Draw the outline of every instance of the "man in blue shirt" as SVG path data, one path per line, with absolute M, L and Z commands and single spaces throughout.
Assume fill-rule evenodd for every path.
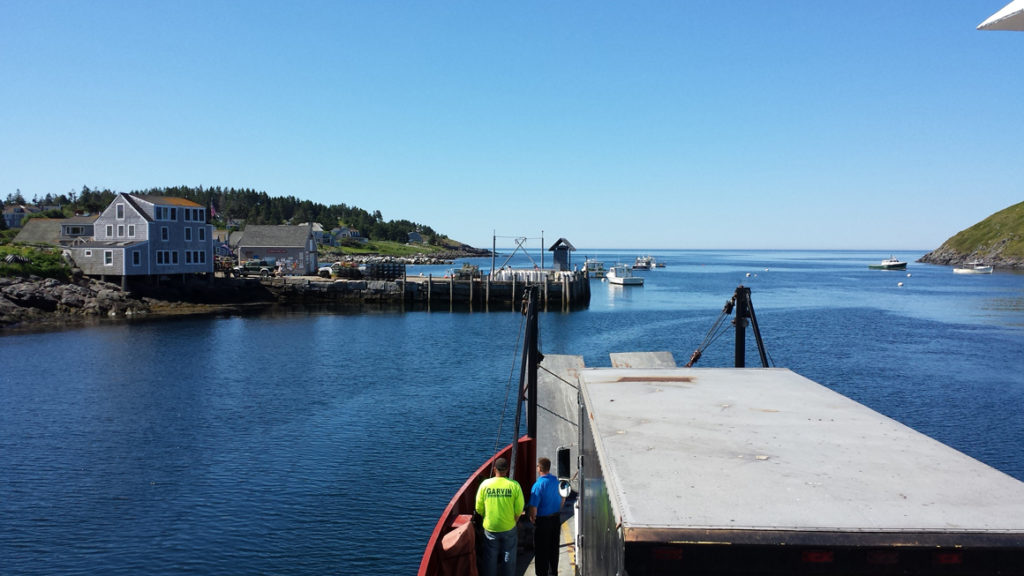
M 529 520 L 535 524 L 534 543 L 536 576 L 550 576 L 557 575 L 560 531 L 561 524 L 560 513 L 565 501 L 559 491 L 559 480 L 550 471 L 551 463 L 548 458 L 542 457 L 538 459 L 537 468 L 540 475 L 531 488 L 528 510 Z

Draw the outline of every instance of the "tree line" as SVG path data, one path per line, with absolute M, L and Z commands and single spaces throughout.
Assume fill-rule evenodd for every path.
M 419 232 L 426 242 L 433 243 L 448 237 L 438 234 L 428 226 L 406 220 L 385 220 L 379 209 L 371 213 L 361 208 L 344 204 L 327 205 L 297 198 L 293 196 L 273 197 L 264 192 L 246 188 L 200 187 L 174 186 L 129 192 L 136 195 L 168 196 L 184 198 L 206 207 L 211 222 L 228 228 L 238 222 L 269 225 L 314 222 L 321 224 L 327 232 L 342 225 L 357 230 L 368 239 L 407 242 L 409 232 Z M 43 207 L 52 206 L 58 207 L 39 215 L 50 217 L 70 216 L 79 213 L 98 213 L 107 207 L 118 193 L 108 189 L 92 189 L 84 185 L 81 191 L 58 195 L 48 194 L 41 198 L 33 197 L 33 204 Z M 26 204 L 19 189 L 16 195 L 9 194 L 4 204 Z

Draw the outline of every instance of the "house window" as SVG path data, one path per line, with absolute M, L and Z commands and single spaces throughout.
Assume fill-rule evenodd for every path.
M 124 205 L 122 204 L 117 204 L 116 207 L 116 218 L 120 220 L 125 218 L 124 217 Z
M 191 221 L 192 211 L 189 209 L 184 209 L 183 211 L 184 215 L 184 219 L 187 223 Z
M 164 242 L 169 240 L 169 228 L 165 226 L 161 228 L 161 238 Z
M 206 230 L 205 227 L 200 227 L 198 230 L 198 237 L 199 241 L 205 241 L 206 239 L 206 233 L 205 235 Z
M 128 236 L 131 237 L 135 237 L 135 226 L 135 224 L 128 225 Z
M 106 235 L 108 238 L 113 237 L 113 225 L 106 225 L 105 230 L 106 231 Z
M 88 258 L 91 258 L 92 256 L 92 250 L 85 250 L 84 252 L 84 256 Z
M 125 226 L 123 225 L 118 225 L 117 232 L 117 236 L 120 237 L 124 237 L 125 230 Z
M 103 254 L 104 264 L 106 266 L 113 266 L 113 252 L 109 250 L 105 250 Z
M 192 239 L 192 228 L 187 226 L 184 230 L 185 241 L 191 241 Z
M 133 266 L 139 266 L 141 263 L 141 259 L 140 252 L 136 250 L 132 252 L 132 262 Z
M 177 220 L 177 209 L 175 208 L 170 208 L 170 220 L 174 221 Z
M 159 220 L 163 219 L 163 208 L 158 206 L 154 208 L 154 219 Z
M 187 264 L 191 264 L 192 262 L 192 251 L 186 251 L 185 253 L 186 259 L 185 263 Z

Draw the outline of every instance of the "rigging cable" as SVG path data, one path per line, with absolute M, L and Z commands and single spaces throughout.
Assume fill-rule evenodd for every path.
M 727 300 L 719 316 L 710 328 L 703 341 L 694 352 L 685 367 L 692 367 L 701 357 L 704 351 L 714 342 L 725 333 L 728 327 L 725 323 L 726 317 L 731 314 L 735 303 L 735 297 Z
M 510 369 L 504 402 L 503 403 L 494 446 L 493 453 L 497 452 L 500 441 L 502 428 L 507 408 L 508 408 L 508 401 L 515 373 L 515 368 L 516 362 L 520 355 L 519 350 L 525 330 L 526 315 L 523 315 L 517 337 L 513 355 L 512 367 Z M 517 391 L 517 397 L 516 402 L 518 402 L 522 392 Z
M 543 364 L 538 365 L 538 369 L 542 370 L 557 380 L 560 381 L 574 390 L 578 391 L 578 387 L 562 377 L 548 369 Z M 564 421 L 574 427 L 578 427 L 578 423 L 571 420 L 542 405 L 538 404 L 538 408 L 546 412 L 554 417 Z

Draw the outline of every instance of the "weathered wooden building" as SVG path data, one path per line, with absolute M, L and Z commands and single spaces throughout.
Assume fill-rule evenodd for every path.
M 135 195 L 120 193 L 93 223 L 93 236 L 91 240 L 81 239 L 68 248 L 75 263 L 86 275 L 104 278 L 120 278 L 124 286 L 128 277 L 190 276 L 213 273 L 212 226 L 206 223 L 206 209 L 193 201 L 175 197 Z
M 238 258 L 240 262 L 257 259 L 273 261 L 285 275 L 315 275 L 318 267 L 317 245 L 311 224 L 300 225 L 247 225 L 237 243 Z

